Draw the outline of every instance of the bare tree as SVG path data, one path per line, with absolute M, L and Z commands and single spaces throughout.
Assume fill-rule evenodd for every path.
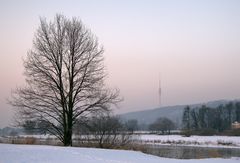
M 124 125 L 126 127 L 127 131 L 132 132 L 132 133 L 137 130 L 138 130 L 138 125 L 139 127 L 138 122 L 136 119 L 131 119 L 127 121 L 126 121 Z
M 109 114 L 99 114 L 99 115 L 91 117 L 90 121 L 86 124 L 89 131 L 89 135 L 93 137 L 93 139 L 97 142 L 99 147 L 102 148 L 108 148 L 112 147 L 123 146 L 130 143 L 131 137 L 132 137 L 132 133 L 128 133 L 121 122 L 119 118 L 114 116 L 110 116 Z
M 149 129 L 156 132 L 161 131 L 163 135 L 166 132 L 164 131 L 168 131 L 168 134 L 170 134 L 170 130 L 171 130 L 175 129 L 175 125 L 174 122 L 173 122 L 169 119 L 165 117 L 161 117 L 157 119 L 154 123 L 150 124 Z
M 48 122 L 51 126 L 47 130 L 56 136 L 66 146 L 72 145 L 72 131 L 74 125 L 78 119 L 100 110 L 109 110 L 110 106 L 120 101 L 118 90 L 112 90 L 106 87 L 104 80 L 106 76 L 105 68 L 103 62 L 103 49 L 99 44 L 97 38 L 83 25 L 81 21 L 76 18 L 68 19 L 62 15 L 56 15 L 54 21 L 47 22 L 45 18 L 40 18 L 40 25 L 35 35 L 32 48 L 28 53 L 27 57 L 24 62 L 26 81 L 26 86 L 21 88 L 17 88 L 13 93 L 10 103 L 17 108 L 17 113 L 22 120 L 35 120 Z

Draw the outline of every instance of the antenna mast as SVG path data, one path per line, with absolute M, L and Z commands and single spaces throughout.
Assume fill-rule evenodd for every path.
M 159 107 L 161 107 L 161 91 L 162 93 L 161 86 L 161 76 L 159 72 L 159 87 L 158 91 L 159 99 Z

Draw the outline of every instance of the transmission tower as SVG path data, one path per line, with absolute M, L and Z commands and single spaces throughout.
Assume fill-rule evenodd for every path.
M 161 107 L 161 96 L 162 92 L 161 85 L 161 78 L 159 74 L 159 86 L 158 90 L 159 100 L 159 107 Z

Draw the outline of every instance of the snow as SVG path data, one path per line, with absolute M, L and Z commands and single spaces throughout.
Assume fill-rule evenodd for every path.
M 23 135 L 18 135 L 18 137 L 32 137 L 42 139 L 55 138 L 56 138 L 56 136 L 48 134 L 42 135 L 44 134 L 36 134 L 38 135 L 33 134 L 29 135 L 25 134 Z
M 112 150 L 104 149 L 88 148 L 66 147 L 51 146 L 33 145 L 22 145 L 4 144 L 0 144 L 0 163 L 60 163 L 65 163 L 69 162 L 74 163 L 80 162 L 87 163 L 147 163 L 145 162 L 152 163 L 211 163 L 240 163 L 240 158 L 236 158 L 224 159 L 220 158 L 214 159 L 182 160 L 165 158 L 144 154 L 140 152 L 131 151 L 123 150 Z
M 208 147 L 225 148 L 240 148 L 240 137 L 238 136 L 194 136 L 186 137 L 179 135 L 166 135 L 146 134 L 138 134 L 140 135 L 135 135 L 131 138 L 137 143 L 149 144 L 160 145 L 168 145 L 189 146 Z M 56 139 L 56 137 L 52 135 L 19 135 L 17 138 L 32 137 L 45 140 L 48 139 Z M 0 137 L 0 141 L 7 143 L 6 138 Z M 91 138 L 91 135 L 82 135 L 81 134 L 81 138 L 88 137 L 86 138 Z M 80 137 L 79 136 L 73 135 L 73 139 L 79 139 Z M 13 137 L 7 137 L 10 138 L 15 138 Z
M 189 145 L 193 146 L 194 145 L 198 146 L 215 147 L 223 147 L 240 148 L 240 137 L 238 136 L 196 136 L 186 137 L 179 135 L 153 135 L 147 134 L 145 135 L 141 135 L 138 137 L 136 137 L 137 140 L 143 142 L 143 143 L 154 144 L 168 144 L 185 145 Z

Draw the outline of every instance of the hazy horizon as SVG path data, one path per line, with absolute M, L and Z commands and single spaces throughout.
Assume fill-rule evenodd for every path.
M 39 23 L 39 16 L 46 17 L 48 21 L 53 19 L 56 13 L 60 13 L 68 17 L 78 17 L 98 37 L 99 41 L 104 47 L 105 64 L 108 71 L 108 77 L 107 82 L 109 86 L 119 88 L 124 101 L 120 104 L 120 108 L 115 110 L 116 113 L 122 113 L 155 108 L 159 105 L 158 101 L 159 73 L 161 74 L 162 102 L 163 106 L 186 104 L 192 104 L 223 99 L 240 99 L 240 93 L 240 45 L 240 0 L 205 0 L 199 1 L 185 0 L 181 1 L 175 0 L 138 0 L 129 1 L 125 0 L 119 1 L 104 0 L 100 1 L 95 0 L 89 1 L 79 0 L 63 1 L 52 0 L 33 1 L 27 0 L 20 1 L 14 0 L 2 0 L 0 7 L 1 26 L 0 31 L 0 52 L 1 56 L 0 65 L 0 128 L 8 125 L 11 121 L 13 113 L 11 106 L 7 105 L 6 99 L 10 97 L 11 90 L 24 84 L 22 59 L 26 57 L 27 52 L 32 46 L 32 40 Z

